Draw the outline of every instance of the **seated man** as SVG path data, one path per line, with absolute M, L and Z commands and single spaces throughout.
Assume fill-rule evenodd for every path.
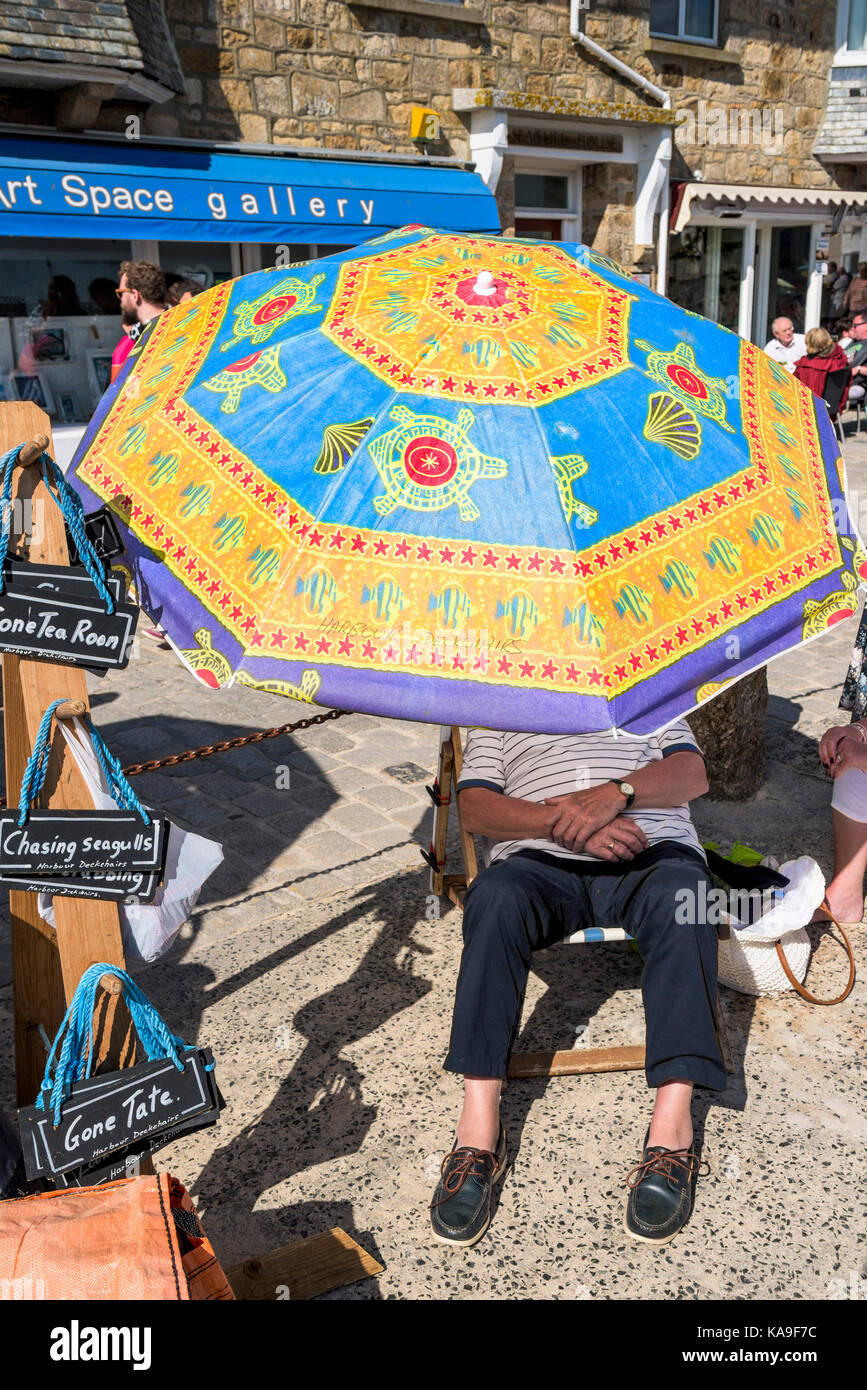
M 772 324 L 772 337 L 764 347 L 764 351 L 778 362 L 785 366 L 788 371 L 794 373 L 795 364 L 806 352 L 804 333 L 795 333 L 791 319 L 784 317 L 777 317 Z
M 724 1090 L 725 1073 L 716 1031 L 717 936 L 714 924 L 684 925 L 683 893 L 710 877 L 686 803 L 708 790 L 703 759 L 688 724 L 680 720 L 647 740 L 602 733 L 572 735 L 520 734 L 473 728 L 468 735 L 458 791 L 465 828 L 494 840 L 491 866 L 474 880 L 465 896 L 463 947 L 446 1069 L 465 1076 L 464 1103 L 453 1151 L 446 1156 L 431 1206 L 432 1227 L 438 1240 L 455 1245 L 474 1245 L 489 1225 L 492 1189 L 503 1175 L 507 1159 L 506 1136 L 499 1118 L 500 1093 L 517 1030 L 533 951 L 546 948 L 582 927 L 621 925 L 636 939 L 644 964 L 642 987 L 646 1021 L 646 1079 L 657 1095 L 640 1162 L 630 1175 L 625 1230 L 637 1240 L 663 1244 L 674 1237 L 691 1215 L 698 1160 L 693 1152 L 690 1104 L 694 1084 Z

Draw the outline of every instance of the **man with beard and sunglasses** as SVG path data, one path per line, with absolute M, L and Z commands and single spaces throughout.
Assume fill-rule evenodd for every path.
M 115 380 L 135 342 L 147 324 L 166 309 L 166 283 L 164 274 L 158 266 L 145 261 L 132 262 L 126 261 L 119 266 L 120 283 L 115 293 L 120 305 L 124 335 L 112 354 L 111 381 Z

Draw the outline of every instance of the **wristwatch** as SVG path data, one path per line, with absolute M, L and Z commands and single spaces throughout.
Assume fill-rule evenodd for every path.
M 622 782 L 617 779 L 609 779 L 617 786 L 622 795 L 626 796 L 626 805 L 624 809 L 627 810 L 631 807 L 635 799 L 635 791 L 633 786 L 627 782 Z

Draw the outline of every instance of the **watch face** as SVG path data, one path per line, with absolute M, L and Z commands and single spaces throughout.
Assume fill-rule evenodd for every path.
M 621 790 L 627 797 L 635 795 L 633 786 L 627 782 L 621 782 L 620 785 Z

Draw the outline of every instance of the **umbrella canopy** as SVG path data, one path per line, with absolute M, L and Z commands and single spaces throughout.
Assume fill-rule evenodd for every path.
M 143 602 L 201 678 L 214 686 L 232 680 L 337 707 L 427 721 L 551 733 L 616 728 L 639 734 L 653 732 L 739 677 L 853 612 L 860 561 L 845 505 L 842 461 L 825 405 L 754 345 L 651 292 L 588 248 L 407 228 L 324 260 L 263 271 L 217 287 L 155 320 L 98 408 L 75 461 L 75 480 L 87 506 L 107 502 L 126 524 L 130 569 Z

